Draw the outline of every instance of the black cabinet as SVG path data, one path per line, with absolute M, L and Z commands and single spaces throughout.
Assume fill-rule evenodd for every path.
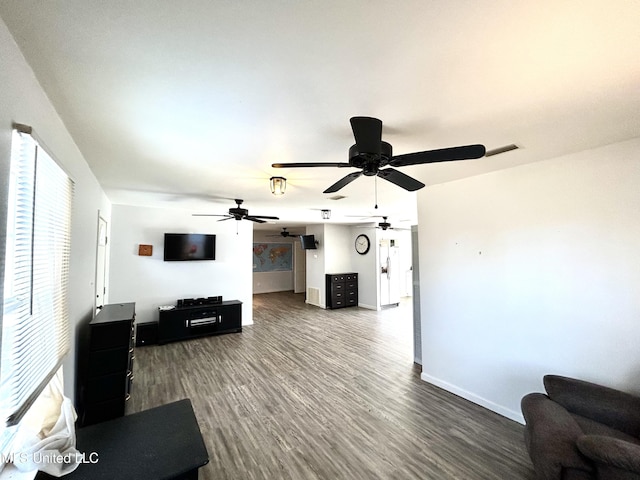
M 158 342 L 158 324 L 157 320 L 152 322 L 138 323 L 136 325 L 136 344 L 135 342 L 136 347 L 140 346 L 151 345 L 156 345 Z
M 358 305 L 358 273 L 343 273 L 341 274 L 326 274 L 326 308 L 333 309 L 354 306 Z
M 234 300 L 232 301 L 225 301 L 218 304 L 178 307 L 171 309 L 164 309 L 159 311 L 158 334 L 158 343 L 160 344 L 204 336 L 225 333 L 242 332 L 242 302 Z
M 134 345 L 133 326 L 135 318 L 135 303 L 106 304 L 88 325 L 82 344 L 79 349 L 78 407 L 80 425 L 88 425 L 123 416 L 125 412 L 125 403 L 130 395 L 133 378 Z

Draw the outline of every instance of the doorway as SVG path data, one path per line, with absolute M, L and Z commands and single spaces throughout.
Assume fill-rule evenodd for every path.
M 108 239 L 107 234 L 107 229 L 108 225 L 106 220 L 98 213 L 97 245 L 96 266 L 95 293 L 95 309 L 100 309 L 105 303 L 106 292 L 107 250 L 107 243 Z
M 303 249 L 300 241 L 293 241 L 294 255 L 294 293 L 304 293 L 306 290 L 306 251 Z

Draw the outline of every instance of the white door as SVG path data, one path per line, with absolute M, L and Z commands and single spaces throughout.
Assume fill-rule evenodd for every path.
M 107 245 L 107 221 L 99 215 L 98 222 L 97 253 L 96 260 L 96 273 L 95 288 L 96 300 L 95 307 L 100 308 L 104 305 L 106 290 L 106 261 L 107 257 L 106 253 Z

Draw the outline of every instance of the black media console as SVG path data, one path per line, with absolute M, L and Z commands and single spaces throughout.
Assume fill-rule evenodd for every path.
M 242 331 L 242 302 L 235 300 L 209 304 L 181 306 L 169 309 L 160 309 L 157 338 L 159 344 L 199 337 L 218 334 L 240 332 Z

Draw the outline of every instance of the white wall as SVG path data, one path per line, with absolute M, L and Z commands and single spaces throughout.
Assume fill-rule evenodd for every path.
M 64 362 L 65 382 L 65 394 L 73 399 L 75 379 L 75 330 L 78 325 L 92 319 L 94 306 L 97 227 L 98 211 L 109 221 L 111 211 L 110 203 L 71 137 L 6 28 L 5 24 L 0 20 L 0 133 L 0 242 L 2 253 L 0 257 L 0 273 L 4 271 L 8 174 L 10 162 L 12 122 L 32 125 L 35 134 L 48 151 L 68 173 L 75 182 L 75 190 L 72 217 L 69 299 L 69 311 L 72 328 L 72 341 L 71 350 Z M 0 292 L 3 284 L 0 280 Z
M 353 271 L 351 258 L 354 251 L 351 228 L 347 226 L 332 224 L 326 224 L 324 231 L 325 270 L 326 274 L 341 273 L 347 273 Z
M 351 235 L 348 246 L 350 251 L 352 268 L 350 270 L 358 273 L 358 301 L 360 307 L 376 310 L 380 310 L 379 294 L 379 263 L 377 246 L 378 244 L 377 229 L 373 227 L 366 227 L 354 226 L 350 228 Z M 363 255 L 358 254 L 355 250 L 355 238 L 361 234 L 366 234 L 370 240 L 371 246 L 370 251 Z
M 294 256 L 292 251 L 292 270 L 288 271 L 264 272 L 253 272 L 253 294 L 287 291 L 294 291 L 294 273 L 293 268 Z M 287 243 L 292 245 L 292 250 L 294 242 L 300 242 L 296 237 L 287 237 L 277 236 L 279 237 L 268 236 L 279 234 L 279 232 L 265 231 L 254 231 L 253 236 L 253 243 Z
M 189 211 L 114 205 L 112 213 L 112 236 L 109 285 L 111 302 L 136 302 L 137 323 L 156 321 L 158 317 L 158 305 L 174 305 L 180 298 L 195 298 L 222 295 L 224 300 L 238 300 L 242 301 L 242 325 L 252 324 L 252 263 L 251 252 L 253 234 L 251 222 L 243 221 L 217 222 L 208 217 L 193 217 Z M 216 235 L 216 261 L 168 262 L 163 261 L 164 233 L 207 233 Z M 150 257 L 138 256 L 138 244 L 152 244 L 154 254 Z
M 519 402 L 524 393 L 542 390 L 542 375 L 549 373 L 564 374 L 640 393 L 640 213 L 640 139 L 427 188 L 418 193 L 419 223 L 423 378 L 522 423 Z

